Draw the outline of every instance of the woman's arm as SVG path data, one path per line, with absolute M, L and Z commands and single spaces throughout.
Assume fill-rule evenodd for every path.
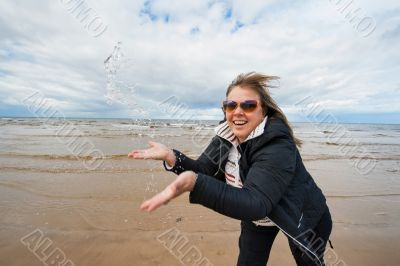
M 252 221 L 264 218 L 268 215 L 284 194 L 293 177 L 295 172 L 296 156 L 296 149 L 294 143 L 286 139 L 276 139 L 258 151 L 253 155 L 252 165 L 249 170 L 243 188 L 236 188 L 219 181 L 210 176 L 200 173 L 195 177 L 195 173 L 188 171 L 183 173 L 162 192 L 146 202 L 142 206 L 143 210 L 152 211 L 171 199 L 180 195 L 186 191 L 190 191 L 190 203 L 197 203 L 214 210 L 222 214 L 236 219 Z
M 185 171 L 193 171 L 197 173 L 202 173 L 207 175 L 214 176 L 218 171 L 222 160 L 227 156 L 230 147 L 228 143 L 224 141 L 219 137 L 215 136 L 205 150 L 198 159 L 195 160 L 188 157 L 179 151 L 174 149 L 171 149 L 160 143 L 149 141 L 150 149 L 134 150 L 127 155 L 134 159 L 145 159 L 164 160 L 164 165 L 166 170 L 171 171 L 179 175 L 180 174 Z
M 219 137 L 215 136 L 202 154 L 195 160 L 188 157 L 179 151 L 174 149 L 173 151 L 176 159 L 175 163 L 172 168 L 170 163 L 167 165 L 164 163 L 166 170 L 171 171 L 179 175 L 180 174 L 185 171 L 192 171 L 198 173 L 202 173 L 210 176 L 214 176 L 218 171 L 221 166 L 222 161 L 228 156 L 228 152 L 230 147 L 228 143 L 224 141 Z
M 263 147 L 253 155 L 251 162 L 251 166 L 246 176 L 243 188 L 236 188 L 220 182 L 217 182 L 208 176 L 199 174 L 195 185 L 190 194 L 190 203 L 197 203 L 230 217 L 242 220 L 247 220 L 251 221 L 266 218 L 285 193 L 291 181 L 295 174 L 296 162 L 296 148 L 293 142 L 288 139 L 282 138 L 278 138 Z

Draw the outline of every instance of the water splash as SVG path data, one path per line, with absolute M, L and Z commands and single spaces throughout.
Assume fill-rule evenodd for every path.
M 131 59 L 127 58 L 122 51 L 122 42 L 118 42 L 113 51 L 104 61 L 104 66 L 107 77 L 107 85 L 106 83 L 107 93 L 105 96 L 107 104 L 111 105 L 115 103 L 125 105 L 132 116 L 141 118 L 131 120 L 134 125 L 144 126 L 141 127 L 132 128 L 139 137 L 146 136 L 153 138 L 156 136 L 156 129 L 148 111 L 145 110 L 138 102 L 139 97 L 136 90 L 137 86 L 137 83 L 132 84 L 128 82 L 131 77 L 132 79 L 133 74 L 130 68 L 133 64 Z M 145 192 L 152 195 L 158 192 L 158 183 L 156 178 L 154 178 L 154 173 L 152 173 L 148 181 L 145 185 Z M 152 171 L 151 161 L 146 161 Z
M 141 116 L 145 116 L 149 114 L 140 106 L 136 100 L 138 97 L 136 91 L 137 84 L 132 84 L 125 81 L 122 72 L 127 70 L 132 64 L 132 60 L 128 58 L 123 54 L 122 49 L 122 42 L 118 42 L 114 47 L 113 52 L 106 58 L 104 62 L 104 66 L 107 78 L 107 82 L 106 86 L 107 90 L 107 94 L 105 96 L 107 104 L 112 105 L 113 103 L 117 103 L 122 104 L 128 107 L 128 110 L 132 112 Z

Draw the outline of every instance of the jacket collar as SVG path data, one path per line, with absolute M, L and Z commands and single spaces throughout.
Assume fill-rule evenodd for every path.
M 214 130 L 217 136 L 218 136 L 228 141 L 234 145 L 236 146 L 240 143 L 239 142 L 237 138 L 229 127 L 227 121 L 225 121 L 225 122 L 217 126 Z M 265 116 L 264 120 L 251 132 L 244 142 L 257 137 L 263 134 L 264 133 L 264 129 L 267 122 L 268 118 L 269 117 Z

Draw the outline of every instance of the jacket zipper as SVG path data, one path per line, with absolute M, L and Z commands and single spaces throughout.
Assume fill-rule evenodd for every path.
M 270 219 L 285 235 L 286 235 L 292 239 L 292 240 L 296 242 L 301 246 L 312 254 L 318 261 L 319 265 L 323 266 L 323 264 L 317 255 L 312 251 L 296 239 L 293 237 L 283 229 L 276 223 L 271 219 L 268 217 L 266 218 Z

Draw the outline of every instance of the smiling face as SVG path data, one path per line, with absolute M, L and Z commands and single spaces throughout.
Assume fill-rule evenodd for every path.
M 264 115 L 260 100 L 260 97 L 257 92 L 252 89 L 248 88 L 243 88 L 239 86 L 235 86 L 229 93 L 227 97 L 227 101 L 234 101 L 238 103 L 248 100 L 255 100 L 258 102 L 257 106 L 254 111 L 248 112 L 244 112 L 242 108 L 238 105 L 236 109 L 230 112 L 226 110 L 226 118 L 228 125 L 240 142 L 243 142 L 249 135 L 264 119 Z

